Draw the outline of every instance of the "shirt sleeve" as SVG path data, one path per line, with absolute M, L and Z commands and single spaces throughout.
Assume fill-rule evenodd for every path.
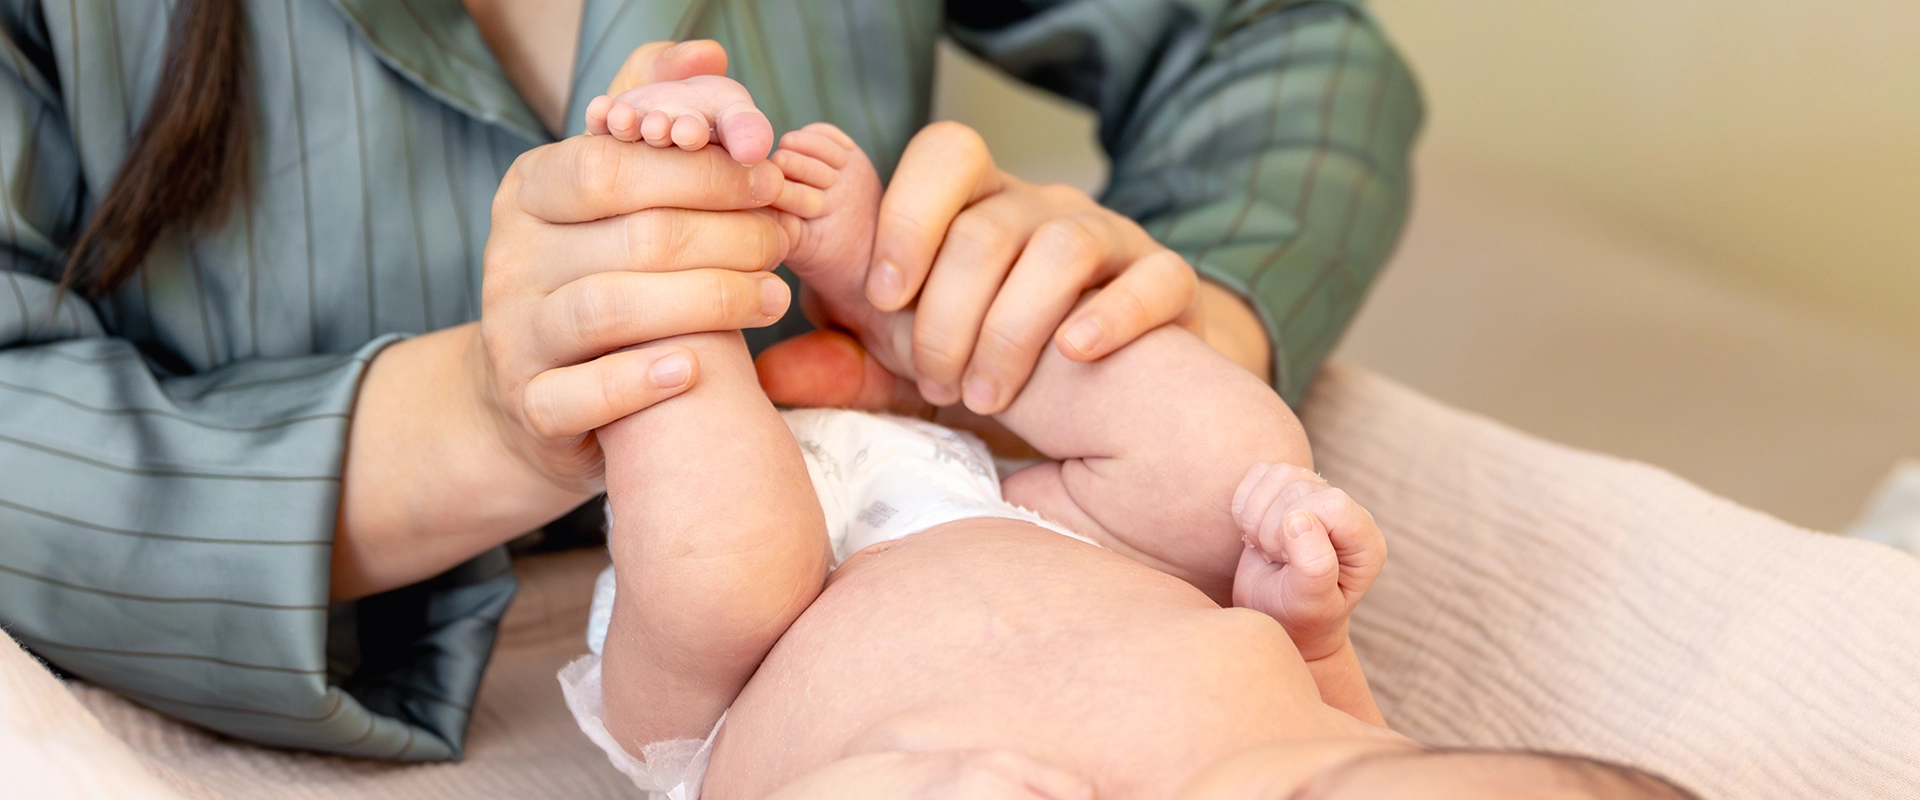
M 434 759 L 458 757 L 479 675 L 514 583 L 503 554 L 491 554 L 424 585 L 338 608 L 329 608 L 329 567 L 349 417 L 366 364 L 390 339 L 375 340 L 353 353 L 244 361 L 194 376 L 159 369 L 132 340 L 116 338 L 91 304 L 55 285 L 64 248 L 81 221 L 87 191 L 45 45 L 45 22 L 32 10 L 8 2 L 0 12 L 0 287 L 0 621 L 14 637 L 59 669 L 171 715 L 241 738 L 269 744 L 387 758 Z
M 1206 277 L 1244 296 L 1258 313 L 1273 344 L 1275 386 L 1295 403 L 1353 315 L 1402 230 L 1409 199 L 1408 155 L 1424 114 L 1418 88 L 1402 60 L 1366 10 L 1350 0 L 1236 0 L 1216 2 L 1169 0 L 1003 0 L 949 5 L 952 32 L 964 46 L 1025 81 L 1094 108 L 1100 116 L 1100 140 L 1113 161 L 1110 182 L 1101 199 L 1106 206 L 1140 221 L 1159 241 L 1182 254 Z

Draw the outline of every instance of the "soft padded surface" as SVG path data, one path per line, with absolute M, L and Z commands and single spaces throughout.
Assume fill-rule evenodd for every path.
M 1356 617 L 1356 642 L 1390 723 L 1421 741 L 1444 745 L 1551 749 L 1614 758 L 1662 771 L 1711 798 L 1912 798 L 1920 773 L 1920 561 L 1883 546 L 1810 533 L 1721 500 L 1655 468 L 1551 445 L 1435 403 L 1377 377 L 1335 366 L 1325 371 L 1303 411 L 1322 472 L 1373 510 L 1390 538 L 1389 566 Z M 23 652 L 0 642 L 0 773 L 8 796 L 248 798 L 610 798 L 634 793 L 568 718 L 552 674 L 579 651 L 592 579 L 605 555 L 576 551 L 522 561 L 523 591 L 510 610 L 476 710 L 466 761 L 456 765 L 393 765 L 273 751 L 210 737 L 89 686 L 63 687 Z
M 1388 566 L 1356 614 L 1355 641 L 1390 726 L 1432 745 L 1550 749 L 1603 757 L 1656 769 L 1710 798 L 1913 798 L 1920 787 L 1920 560 L 1882 545 L 1809 532 L 1720 499 L 1654 467 L 1556 446 L 1446 407 L 1371 374 L 1335 367 L 1323 375 L 1304 413 L 1321 472 L 1374 512 L 1389 540 Z

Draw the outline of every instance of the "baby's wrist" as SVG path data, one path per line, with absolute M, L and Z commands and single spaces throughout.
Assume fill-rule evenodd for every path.
M 1304 660 L 1310 662 L 1321 660 L 1336 654 L 1350 646 L 1349 626 L 1346 619 L 1342 619 L 1337 625 L 1330 627 L 1319 627 L 1312 631 L 1297 632 L 1288 630 L 1290 637 Z

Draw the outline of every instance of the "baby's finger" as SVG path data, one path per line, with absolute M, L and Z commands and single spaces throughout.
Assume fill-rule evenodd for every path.
M 1304 498 L 1290 509 L 1289 513 L 1309 513 L 1326 525 L 1341 568 L 1341 588 L 1351 594 L 1365 593 L 1384 565 L 1387 552 L 1385 539 L 1372 515 L 1351 498 L 1344 490 L 1330 489 Z
M 1268 465 L 1268 469 L 1248 488 L 1247 495 L 1242 505 L 1242 512 L 1237 516 L 1243 533 L 1250 536 L 1257 532 L 1262 522 L 1273 511 L 1282 489 L 1292 482 L 1284 477 L 1285 465 Z
M 683 114 L 673 121 L 671 128 L 671 138 L 674 144 L 685 150 L 692 151 L 705 147 L 711 139 L 711 127 L 706 117 L 698 112 L 689 111 Z
M 1367 551 L 1384 550 L 1384 538 L 1371 514 L 1341 489 L 1329 488 L 1323 491 L 1302 496 L 1288 505 L 1288 512 L 1304 511 L 1317 517 L 1330 531 L 1335 546 L 1345 555 Z
M 1241 520 L 1243 511 L 1246 507 L 1249 496 L 1265 474 L 1272 468 L 1272 464 L 1265 462 L 1261 462 L 1254 465 L 1240 483 L 1236 490 L 1231 507 L 1232 513 L 1237 520 Z
M 1312 471 L 1290 464 L 1273 464 L 1249 490 L 1238 517 L 1243 534 L 1252 534 L 1268 515 L 1278 515 L 1301 498 L 1324 488 L 1326 484 Z
M 1284 516 L 1284 541 L 1280 543 L 1285 552 L 1287 565 L 1315 583 L 1326 582 L 1321 588 L 1331 589 L 1333 585 L 1330 580 L 1336 578 L 1340 564 L 1328 530 L 1315 515 L 1301 511 L 1293 511 Z

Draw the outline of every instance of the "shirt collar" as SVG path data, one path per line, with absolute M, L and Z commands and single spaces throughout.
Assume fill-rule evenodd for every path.
M 474 118 L 502 128 L 534 143 L 553 139 L 516 90 L 460 0 L 332 0 L 383 62 L 428 94 Z M 579 133 L 586 103 L 603 90 L 632 48 L 649 41 L 685 37 L 710 0 L 586 0 L 568 111 L 567 133 Z
M 474 118 L 502 128 L 534 143 L 552 139 L 511 83 L 460 0 L 332 0 L 383 62 L 428 94 Z

